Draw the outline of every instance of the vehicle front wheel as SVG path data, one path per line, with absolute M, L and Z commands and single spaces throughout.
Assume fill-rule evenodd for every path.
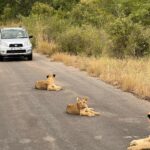
M 32 60 L 33 58 L 32 54 L 28 55 L 27 58 L 28 60 Z
M 4 57 L 3 59 L 3 56 L 0 56 L 0 61 L 3 61 Z

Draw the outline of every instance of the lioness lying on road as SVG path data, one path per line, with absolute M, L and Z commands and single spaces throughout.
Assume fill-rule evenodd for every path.
M 150 135 L 149 137 L 142 139 L 134 140 L 131 142 L 129 148 L 128 146 L 128 150 L 150 150 Z M 150 113 L 147 114 L 148 119 L 150 119 Z
M 88 108 L 87 102 L 87 98 L 81 98 L 77 97 L 77 102 L 75 104 L 71 104 L 67 105 L 66 112 L 70 114 L 72 114 L 84 116 L 90 116 L 88 117 L 99 115 L 101 114 L 99 112 L 95 112 L 93 108 Z
M 47 74 L 47 79 L 46 80 L 42 80 L 36 81 L 35 86 L 36 89 L 45 90 L 53 91 L 57 91 L 62 90 L 62 87 L 56 85 L 55 83 L 55 79 L 56 75 L 54 74 L 51 75 L 50 73 L 48 76 Z
M 130 144 L 130 147 L 128 147 L 128 150 L 150 150 L 150 137 L 148 137 L 146 138 L 137 140 L 133 140 Z

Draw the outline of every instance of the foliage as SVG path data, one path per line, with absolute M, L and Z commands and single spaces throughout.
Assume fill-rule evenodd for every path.
M 53 14 L 54 12 L 54 11 L 53 7 L 52 7 L 47 4 L 42 3 L 38 2 L 37 2 L 35 3 L 34 3 L 32 7 L 31 14 L 41 16 L 39 15 L 49 16 Z
M 54 8 L 58 10 L 58 9 L 67 10 L 71 10 L 74 5 L 80 1 L 78 0 L 52 0 L 52 4 Z
M 104 11 L 105 10 L 100 9 L 98 5 L 96 4 L 98 3 L 83 3 L 83 2 L 78 4 L 72 9 L 72 13 L 71 11 L 70 15 L 72 19 L 74 24 L 79 25 L 86 24 L 84 23 L 89 24 L 91 24 L 98 27 L 102 27 L 108 20 L 112 19 L 112 16 Z
M 139 9 L 130 16 L 133 21 L 137 23 L 139 23 L 145 25 L 150 25 L 150 4 L 148 9 L 144 9 L 143 7 L 143 9 Z
M 147 36 L 144 32 L 144 28 L 143 30 L 142 26 L 138 25 L 135 25 L 133 30 L 131 32 L 129 37 L 128 38 L 127 45 L 125 53 L 128 55 L 137 57 L 141 57 L 149 54 L 150 52 L 150 41 L 149 43 L 150 36 Z
M 35 36 L 33 42 L 36 47 L 44 48 L 46 53 L 46 48 L 53 47 L 52 45 L 57 45 L 61 51 L 65 51 L 76 54 L 83 53 L 89 56 L 90 55 L 98 56 L 103 55 L 107 55 L 120 58 L 129 57 L 127 56 L 136 57 L 150 56 L 150 1 L 148 0 L 24 0 L 26 1 L 18 0 L 0 0 L 0 16 L 1 22 L 7 22 L 11 20 L 17 20 L 22 21 L 22 24 L 28 28 L 29 32 Z M 42 40 L 44 44 L 39 44 Z M 50 43 L 56 43 L 54 44 L 48 44 Z
M 9 4 L 7 4 L 3 11 L 3 15 L 1 15 L 1 18 L 6 21 L 7 20 L 13 17 L 13 11 L 12 13 L 13 10 L 11 8 Z
M 59 45 L 60 43 L 61 48 L 63 51 L 75 54 L 79 54 L 82 53 L 89 56 L 94 55 L 94 56 L 101 55 L 102 51 L 102 44 L 100 40 L 101 36 L 101 35 L 97 29 L 90 26 L 85 25 L 81 27 L 72 27 L 67 30 L 60 35 L 58 39 Z
M 44 35 L 47 35 L 49 41 L 54 40 L 56 40 L 57 36 L 58 38 L 60 34 L 64 32 L 65 32 L 66 29 L 70 27 L 70 23 L 66 20 L 65 19 L 61 19 L 57 16 L 52 16 L 54 17 L 51 17 L 46 20 L 46 19 L 43 21 L 41 21 L 45 23 L 43 24 L 46 24 L 46 27 L 43 31 Z M 46 21 L 49 19 L 49 22 Z
M 113 47 L 110 52 L 111 55 L 114 56 L 121 58 L 122 58 L 126 55 L 129 55 L 139 57 L 143 56 L 147 54 L 148 54 L 149 50 L 150 43 L 148 41 L 148 37 L 147 37 L 143 34 L 144 30 L 141 26 L 133 23 L 130 19 L 126 18 L 118 18 L 112 23 L 111 23 L 109 28 L 108 31 L 111 36 L 111 38 L 113 42 Z

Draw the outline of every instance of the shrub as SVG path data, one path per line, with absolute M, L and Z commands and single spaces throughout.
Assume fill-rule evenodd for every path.
M 52 0 L 52 4 L 54 8 L 58 10 L 59 9 L 67 11 L 71 10 L 74 5 L 80 1 L 78 0 Z
M 49 41 L 54 40 L 56 40 L 57 36 L 58 38 L 60 33 L 61 34 L 62 32 L 66 32 L 65 31 L 70 25 L 70 23 L 64 19 L 62 19 L 57 16 L 52 16 L 54 17 L 50 17 L 46 19 L 45 19 L 42 21 L 45 26 L 46 26 L 43 31 L 44 35 L 47 35 L 47 37 Z
M 63 51 L 75 54 L 81 54 L 81 53 L 85 54 L 89 56 L 91 55 L 98 56 L 96 55 L 101 55 L 102 51 L 102 44 L 103 46 L 101 39 L 102 39 L 101 34 L 96 28 L 94 28 L 91 26 L 83 25 L 85 26 L 79 27 L 72 27 L 67 30 L 65 31 L 67 32 L 62 33 L 58 39 L 59 45 L 60 43 L 61 48 Z
M 53 14 L 54 12 L 54 11 L 53 7 L 52 7 L 47 4 L 42 3 L 38 2 L 34 3 L 32 7 L 31 14 L 41 16 L 39 15 L 44 15 L 49 16 Z
M 147 8 L 139 9 L 135 12 L 130 15 L 130 16 L 133 21 L 133 22 L 142 24 L 146 26 L 146 25 L 150 25 L 150 5 L 149 3 L 149 8 L 145 9 Z
M 12 19 L 14 16 L 13 11 L 9 4 L 7 4 L 3 11 L 3 14 L 1 16 L 2 20 L 5 21 L 9 19 Z
M 36 49 L 38 53 L 39 52 L 50 56 L 51 55 L 57 52 L 58 52 L 59 48 L 57 44 L 54 42 L 53 41 L 49 42 L 46 40 L 41 39 L 41 41 L 39 41 Z
M 85 2 L 81 1 L 81 3 L 77 4 L 72 10 L 70 14 L 71 18 L 73 23 L 79 25 L 85 24 L 89 24 L 93 25 L 97 27 L 101 27 L 105 25 L 106 23 L 112 19 L 113 19 L 112 15 L 109 14 L 105 11 L 98 7 L 100 6 L 94 1 L 89 1 Z
M 84 46 L 83 47 L 84 42 L 81 36 L 82 36 L 81 33 L 82 32 L 80 28 L 76 27 L 72 27 L 70 28 L 61 34 L 59 38 L 58 36 L 57 42 L 58 41 L 60 45 L 62 50 L 66 52 L 77 54 L 81 52 Z
M 129 36 L 127 43 L 126 51 L 125 51 L 127 55 L 138 57 L 141 57 L 149 54 L 150 52 L 149 50 L 150 46 L 149 48 L 150 44 L 148 40 L 150 38 L 148 37 L 144 34 L 144 32 L 143 28 L 139 25 L 135 25 L 134 28 L 134 30 L 132 30 L 130 35 Z
M 41 16 L 35 15 L 34 16 L 33 14 L 28 17 L 21 17 L 23 24 L 27 27 L 29 32 L 34 35 L 35 39 L 34 37 L 33 42 L 36 48 L 38 48 L 40 42 L 43 41 L 43 46 L 45 50 L 43 51 L 46 51 L 46 48 L 44 47 L 50 47 L 48 43 L 48 42 L 53 43 L 55 40 L 55 45 L 56 43 L 56 38 L 63 32 L 68 28 L 69 24 L 67 21 L 56 16 L 51 17 L 42 15 Z M 40 50 L 41 48 L 42 46 L 40 46 Z M 45 40 L 46 42 L 46 43 L 44 42 Z
M 135 56 L 139 57 L 144 55 L 148 53 L 149 49 L 149 45 L 148 38 L 143 34 L 144 30 L 140 25 L 135 24 L 128 18 L 118 18 L 112 24 L 111 23 L 108 31 L 111 36 L 112 42 L 113 42 L 113 46 L 111 50 L 109 50 L 109 54 L 112 56 L 114 56 L 120 58 L 124 57 L 127 55 L 131 56 Z

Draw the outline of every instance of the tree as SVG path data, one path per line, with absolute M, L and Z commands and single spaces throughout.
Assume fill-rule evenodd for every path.
M 108 13 L 104 10 L 100 8 L 99 7 L 98 3 L 94 1 L 92 1 L 88 3 L 83 2 L 76 5 L 72 10 L 70 14 L 72 19 L 75 24 L 80 24 L 78 25 L 87 24 L 91 24 L 95 26 L 100 27 L 104 26 L 106 22 L 110 21 L 112 19 L 112 15 Z
M 58 10 L 58 9 L 67 10 L 67 11 L 71 10 L 74 6 L 76 4 L 81 0 L 53 0 L 52 3 L 53 7 Z
M 33 4 L 31 12 L 32 14 L 40 16 L 41 15 L 47 16 L 51 16 L 54 12 L 53 6 L 52 8 L 50 5 L 44 3 L 38 2 L 37 2 Z

